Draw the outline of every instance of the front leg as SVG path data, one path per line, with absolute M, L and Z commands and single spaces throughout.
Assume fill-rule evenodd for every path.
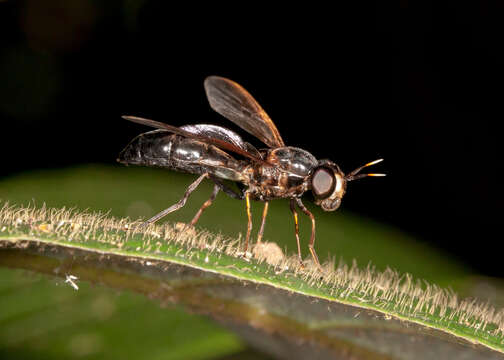
M 296 202 L 299 207 L 306 215 L 310 217 L 312 224 L 312 228 L 309 246 L 309 249 L 311 253 L 313 259 L 317 265 L 321 268 L 321 266 L 317 255 L 314 247 L 315 235 L 315 219 L 312 213 L 307 209 L 303 203 L 300 198 L 295 198 Z

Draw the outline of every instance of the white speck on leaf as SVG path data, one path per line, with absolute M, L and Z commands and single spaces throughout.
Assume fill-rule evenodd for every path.
M 79 278 L 73 275 L 66 275 L 66 278 L 65 283 L 69 283 L 75 290 L 79 290 L 79 288 L 77 284 L 76 285 L 75 280 L 79 280 L 77 279 Z

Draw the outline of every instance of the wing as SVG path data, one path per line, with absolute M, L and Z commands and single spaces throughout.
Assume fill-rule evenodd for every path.
M 276 127 L 271 119 L 251 95 L 241 86 L 235 82 L 225 78 L 216 76 L 210 76 L 205 79 L 204 85 L 208 100 L 212 109 L 256 137 L 271 148 L 284 147 L 285 145 Z
M 198 127 L 193 131 L 189 128 L 188 130 L 152 120 L 134 116 L 122 116 L 123 119 L 144 125 L 146 125 L 154 128 L 166 130 L 172 133 L 188 138 L 192 138 L 196 140 L 210 144 L 222 149 L 230 151 L 243 156 L 260 163 L 266 163 L 260 156 L 258 152 L 255 154 L 249 152 L 247 148 L 240 147 L 240 143 L 236 144 L 231 143 L 225 138 L 212 137 L 203 135 L 201 131 L 197 131 Z M 243 142 L 244 146 L 250 145 L 244 142 Z
M 193 125 L 189 125 L 181 126 L 180 129 L 184 130 L 193 134 L 200 135 L 206 137 L 214 139 L 219 139 L 226 142 L 236 146 L 249 153 L 250 154 L 259 158 L 262 158 L 258 150 L 254 146 L 249 143 L 244 141 L 238 134 L 230 130 L 219 126 L 206 124 L 197 124 Z

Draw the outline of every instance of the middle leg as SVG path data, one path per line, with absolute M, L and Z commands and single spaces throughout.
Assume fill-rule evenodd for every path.
M 211 206 L 217 195 L 220 190 L 220 187 L 216 184 L 215 183 L 213 190 L 213 191 L 209 199 L 204 203 L 203 204 L 193 218 L 190 223 L 191 226 L 194 226 L 196 224 L 204 210 L 210 206 Z
M 263 211 L 262 218 L 261 226 L 258 234 L 257 243 L 261 243 L 264 231 L 265 224 L 266 218 L 268 211 L 269 203 L 267 200 L 264 205 Z
M 252 228 L 252 219 L 251 212 L 250 199 L 250 195 L 247 191 L 245 194 L 246 206 L 248 221 L 247 231 L 245 243 L 244 253 L 245 257 L 248 250 L 248 246 L 251 232 Z
M 242 194 L 240 194 L 226 186 L 225 184 L 213 175 L 209 174 L 208 178 L 214 182 L 214 186 L 213 191 L 210 197 L 201 207 L 195 215 L 193 219 L 191 220 L 190 225 L 193 226 L 196 224 L 205 209 L 211 206 L 217 195 L 221 189 L 225 193 L 231 197 L 236 199 L 240 199 L 240 200 L 244 198 Z
M 299 234 L 298 215 L 298 214 L 295 207 L 296 204 L 294 199 L 290 199 L 290 209 L 292 213 L 294 218 L 295 230 L 295 234 L 297 243 L 298 253 L 298 257 L 302 267 L 303 265 L 300 242 Z

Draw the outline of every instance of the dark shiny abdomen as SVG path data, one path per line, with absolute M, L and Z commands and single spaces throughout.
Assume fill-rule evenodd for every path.
M 246 166 L 243 162 L 235 159 L 225 152 L 212 145 L 175 135 L 163 130 L 157 130 L 144 133 L 133 139 L 119 155 L 118 161 L 124 164 L 129 164 L 146 166 L 167 168 L 178 171 L 196 174 L 210 173 L 218 177 L 235 181 L 239 181 L 243 180 L 241 170 Z

